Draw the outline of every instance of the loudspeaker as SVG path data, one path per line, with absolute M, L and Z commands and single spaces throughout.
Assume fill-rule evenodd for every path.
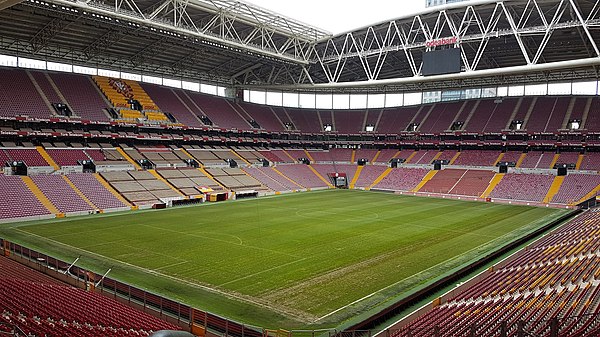
M 562 167 L 558 167 L 557 171 L 557 175 L 560 176 L 566 176 L 567 174 L 568 169 L 567 169 L 566 165 Z
M 442 166 L 441 162 L 437 162 L 437 160 L 434 164 L 434 170 L 441 170 L 441 166 Z
M 499 168 L 499 173 L 506 173 L 504 174 L 508 173 L 508 166 L 506 165 L 500 165 Z

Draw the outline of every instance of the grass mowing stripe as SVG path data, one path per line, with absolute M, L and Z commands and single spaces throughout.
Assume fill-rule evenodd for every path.
M 243 201 L 155 211 L 131 212 L 114 215 L 18 224 L 20 230 L 38 235 L 37 243 L 45 237 L 69 246 L 84 248 L 94 254 L 94 259 L 104 256 L 144 270 L 159 270 L 171 280 L 180 280 L 218 291 L 222 296 L 233 295 L 241 301 L 251 302 L 273 312 L 273 321 L 265 320 L 262 310 L 259 319 L 242 304 L 238 310 L 231 302 L 205 304 L 218 314 L 263 326 L 293 328 L 337 323 L 387 301 L 398 294 L 430 282 L 443 273 L 462 265 L 535 228 L 542 222 L 547 222 L 563 214 L 562 210 L 404 196 L 376 192 L 328 190 Z M 180 294 L 163 288 L 155 290 L 178 299 Z M 11 227 L 0 225 L 2 235 L 10 238 Z M 195 299 L 187 299 L 186 303 L 205 303 Z M 312 324 L 317 318 L 325 316 L 318 324 Z

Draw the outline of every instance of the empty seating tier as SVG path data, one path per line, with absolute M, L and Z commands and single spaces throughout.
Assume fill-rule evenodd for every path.
M 550 336 L 550 318 L 560 318 L 559 336 L 594 336 L 598 333 L 597 316 L 600 312 L 600 274 L 597 267 L 600 260 L 596 253 L 600 244 L 600 212 L 591 211 L 576 218 L 522 251 L 508 261 L 495 267 L 478 281 L 444 300 L 441 304 L 425 312 L 392 334 L 393 337 L 415 337 L 436 336 L 445 337 L 474 335 L 486 337 L 502 335 L 501 330 L 506 331 L 508 336 L 518 336 L 518 330 L 525 330 L 530 336 Z M 519 321 L 525 325 L 518 329 Z
M 554 179 L 554 176 L 541 174 L 506 174 L 489 196 L 492 198 L 516 200 L 533 201 L 541 202 L 546 195 Z
M 37 118 L 49 118 L 53 115 L 50 110 L 24 70 L 16 69 L 10 69 L 0 68 L 0 115 L 5 116 L 27 116 Z M 27 100 L 22 98 L 27 96 Z
M 2 322 L 16 325 L 27 334 L 35 336 L 71 336 L 82 337 L 119 336 L 131 335 L 140 336 L 149 336 L 153 331 L 166 330 L 180 330 L 179 327 L 132 308 L 113 299 L 91 292 L 61 284 L 50 280 L 43 275 L 36 277 L 34 272 L 21 267 L 4 257 L 0 257 L 0 267 L 8 272 L 0 275 L 0 306 L 3 310 L 1 317 Z
M 327 187 L 327 184 L 314 174 L 307 165 L 299 164 L 295 164 L 291 165 L 281 165 L 277 167 L 277 170 L 284 174 L 284 175 L 300 185 L 305 188 L 312 188 Z
M 390 173 L 380 182 L 373 187 L 379 189 L 402 191 L 408 191 L 412 190 L 422 181 L 425 176 L 429 171 L 428 169 L 418 168 L 395 168 L 397 169 L 392 169 Z
M 31 177 L 34 182 L 46 197 L 63 213 L 87 211 L 95 209 L 94 207 L 83 200 L 61 175 L 36 175 Z
M 0 175 L 0 189 L 2 197 L 0 200 L 0 219 L 5 219 L 44 215 L 49 215 L 50 211 L 42 205 L 42 204 L 34 194 L 28 188 L 20 176 L 8 176 Z

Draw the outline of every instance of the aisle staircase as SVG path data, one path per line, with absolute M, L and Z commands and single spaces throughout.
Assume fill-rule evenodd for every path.
M 422 180 L 411 192 L 419 192 L 419 190 L 425 186 L 425 184 L 433 178 L 439 171 L 433 170 L 432 170 L 428 172 Z
M 381 182 L 386 177 L 391 173 L 393 169 L 390 167 L 388 167 L 371 185 L 366 189 L 369 190 Z
M 543 201 L 545 203 L 550 203 L 554 196 L 557 194 L 561 187 L 563 183 L 566 176 L 556 176 L 546 196 Z
M 29 176 L 21 176 L 21 178 L 27 187 L 36 197 L 40 202 L 50 213 L 55 214 L 56 217 L 65 217 L 64 213 L 61 213 L 58 209 L 44 194 Z
M 364 166 L 358 166 L 355 172 L 354 176 L 351 181 L 349 185 L 349 188 L 353 190 L 359 178 L 361 173 L 364 168 Z
M 488 197 L 490 197 L 489 196 L 505 175 L 504 173 L 497 173 L 491 180 L 489 185 L 482 195 L 479 197 L 484 199 Z

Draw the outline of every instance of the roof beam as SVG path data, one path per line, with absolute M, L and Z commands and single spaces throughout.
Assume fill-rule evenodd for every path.
M 14 5 L 22 2 L 24 0 L 0 0 L 0 10 L 2 10 L 10 7 Z
M 214 45 L 234 52 L 253 54 L 295 64 L 304 65 L 309 64 L 310 50 L 317 40 L 327 35 L 323 32 L 303 26 L 297 23 L 292 25 L 281 17 L 277 18 L 270 18 L 264 13 L 259 16 L 256 12 L 252 12 L 261 23 L 257 28 L 261 31 L 254 39 L 248 41 L 238 32 L 236 23 L 257 24 L 243 15 L 237 15 L 223 10 L 216 13 L 208 26 L 192 20 L 193 14 L 190 10 L 198 7 L 205 9 L 207 5 L 200 0 L 167 0 L 150 13 L 145 13 L 139 9 L 134 0 L 114 0 L 114 7 L 93 1 L 59 0 L 47 0 L 50 2 L 109 17 L 134 23 L 139 25 L 196 39 L 203 43 Z M 215 5 L 221 2 L 239 3 L 238 1 L 214 1 Z M 284 31 L 286 21 L 289 25 L 288 31 Z M 249 5 L 243 4 L 247 10 Z M 278 39 L 274 40 L 277 33 Z

